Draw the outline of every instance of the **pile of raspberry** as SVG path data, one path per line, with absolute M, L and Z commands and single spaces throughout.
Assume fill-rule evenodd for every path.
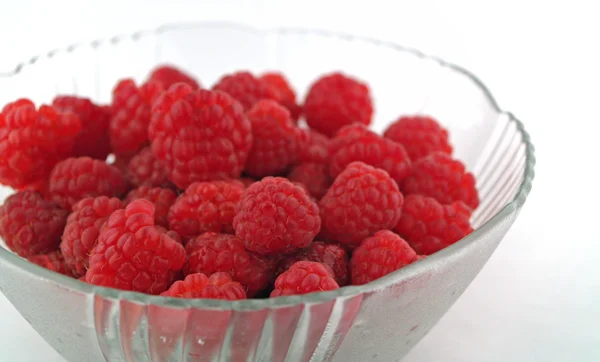
M 231 300 L 275 297 L 333 290 L 344 286 L 367 284 L 453 244 L 472 232 L 470 218 L 479 201 L 474 178 L 454 156 L 448 133 L 431 115 L 400 115 L 382 135 L 369 130 L 374 111 L 370 88 L 362 81 L 337 71 L 314 80 L 301 104 L 285 75 L 276 71 L 258 75 L 244 71 L 225 75 L 207 89 L 192 75 L 172 65 L 160 65 L 141 84 L 126 78 L 115 84 L 111 104 L 99 104 L 78 95 L 59 95 L 49 104 L 37 107 L 30 99 L 19 99 L 3 107 L 0 113 L 0 182 L 16 190 L 0 207 L 0 235 L 7 248 L 31 262 L 85 283 L 124 290 L 180 298 L 211 298 Z

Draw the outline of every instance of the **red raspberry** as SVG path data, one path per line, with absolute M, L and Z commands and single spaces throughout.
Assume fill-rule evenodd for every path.
M 270 295 L 271 298 L 282 296 L 296 295 L 333 290 L 340 287 L 331 275 L 329 269 L 321 263 L 309 261 L 298 261 L 276 279 L 275 284 L 275 288 Z
M 5 106 L 0 113 L 0 183 L 18 189 L 44 189 L 49 173 L 57 162 L 70 155 L 75 138 L 80 130 L 80 122 L 78 117 L 72 112 L 61 113 L 51 106 L 42 105 L 37 111 L 33 102 L 27 99 L 20 99 Z
M 197 182 L 190 185 L 182 195 L 178 198 L 169 211 L 168 218 L 170 227 L 185 238 L 196 236 L 206 232 L 220 232 L 234 234 L 232 223 L 236 212 L 236 206 L 245 190 L 243 184 L 238 181 L 231 180 L 229 181 Z
M 414 194 L 419 194 L 435 198 L 442 204 L 449 204 L 455 201 L 461 201 L 474 210 L 479 204 L 479 198 L 476 186 L 474 175 L 467 171 L 463 163 L 446 154 L 440 153 L 435 153 L 414 163 L 411 173 L 403 182 L 401 186 L 402 191 L 407 195 Z
M 249 110 L 259 101 L 263 99 L 270 99 L 279 102 L 279 93 L 267 83 L 255 77 L 250 72 L 237 72 L 223 77 L 213 86 L 213 90 L 227 93 L 241 104 L 245 111 Z
M 86 197 L 106 196 L 113 197 L 111 196 L 120 197 L 126 190 L 126 183 L 118 169 L 99 160 L 95 160 L 88 157 L 80 157 L 78 158 L 69 158 L 60 162 L 55 166 L 50 175 L 49 186 L 50 197 L 56 202 L 63 207 L 70 210 L 73 205 L 78 201 Z
M 321 217 L 323 221 L 322 234 L 325 238 L 353 247 L 377 231 L 384 229 L 390 229 L 397 224 L 401 214 L 403 200 L 403 196 L 394 180 L 384 170 L 378 169 L 360 162 L 353 162 L 338 176 L 324 197 L 320 200 Z
M 150 73 L 149 80 L 155 81 L 161 83 L 164 89 L 168 89 L 172 85 L 176 83 L 185 83 L 195 89 L 200 88 L 200 84 L 190 75 L 187 74 L 183 71 L 174 66 L 170 65 L 162 65 L 156 68 Z
M 184 242 L 184 241 L 178 233 L 172 230 L 169 230 L 162 226 L 158 225 L 156 227 L 159 232 L 162 233 L 163 233 L 170 237 L 175 241 L 180 244 L 185 245 Z
M 56 250 L 46 254 L 39 254 L 31 256 L 27 258 L 28 261 L 55 272 L 68 276 L 72 276 L 70 269 L 66 265 L 63 258 L 62 254 L 57 250 Z
M 259 79 L 265 82 L 275 90 L 279 95 L 280 104 L 281 104 L 289 110 L 292 120 L 297 123 L 301 113 L 302 109 L 296 102 L 296 95 L 292 87 L 282 73 L 273 72 L 269 72 L 263 74 Z
M 166 290 L 171 285 L 186 261 L 186 254 L 183 246 L 164 233 L 160 232 L 154 225 L 154 205 L 143 198 L 132 202 L 124 209 L 113 212 L 100 232 L 96 246 L 92 249 L 89 260 L 89 268 L 86 275 L 86 281 L 91 284 L 153 294 L 159 294 Z
M 115 155 L 111 155 L 107 160 L 107 164 L 108 163 L 112 166 L 117 168 L 121 173 L 126 174 L 128 173 L 129 162 L 131 161 L 132 157 L 132 156 Z M 114 160 L 110 161 L 110 157 L 114 157 Z
M 285 178 L 273 177 L 266 177 L 247 188 L 238 205 L 233 224 L 237 236 L 243 240 L 247 249 L 265 255 L 289 253 L 301 248 L 307 247 L 318 233 L 321 226 L 321 220 L 318 207 L 303 189 L 293 184 Z
M 340 73 L 334 73 L 322 77 L 315 82 L 310 88 L 303 107 L 304 114 L 308 125 L 312 128 L 328 136 L 332 136 L 336 131 L 346 125 L 354 123 L 358 123 L 366 125 L 370 124 L 373 111 L 372 102 L 368 86 L 356 80 L 348 77 Z
M 139 153 L 132 157 L 127 166 L 127 179 L 135 186 L 154 186 L 158 187 L 163 186 L 168 186 L 169 184 L 167 172 L 162 163 L 155 158 L 150 147 L 148 147 L 141 150 Z
M 172 87 L 155 103 L 149 133 L 152 143 L 152 150 L 157 159 L 163 163 L 172 181 L 180 188 L 184 189 L 193 182 L 233 178 L 239 178 L 252 144 L 252 132 L 250 123 L 243 113 L 242 107 L 227 94 L 205 90 L 193 91 L 190 87 L 183 84 L 177 84 Z
M 161 296 L 169 297 L 188 298 L 206 298 L 211 299 L 234 300 L 246 299 L 246 295 L 243 288 L 239 283 L 232 281 L 231 277 L 226 273 L 216 273 L 208 277 L 205 274 L 199 273 L 189 275 L 182 281 L 177 281 L 173 283 L 169 289 L 161 294 Z
M 189 241 L 186 246 L 186 250 L 188 254 L 188 260 L 184 268 L 184 274 L 189 275 L 195 273 L 203 273 L 209 275 L 216 272 L 226 272 L 230 274 L 234 280 L 242 284 L 249 297 L 253 296 L 258 292 L 266 288 L 270 281 L 270 278 L 273 273 L 272 265 L 263 258 L 253 255 L 245 250 L 243 242 L 238 238 L 232 235 L 224 234 L 220 234 L 209 232 L 201 235 Z
M 148 128 L 151 118 L 151 107 L 154 101 L 164 90 L 162 83 L 150 81 L 138 87 L 132 79 L 126 79 L 119 82 L 113 90 L 113 95 L 112 108 L 113 116 L 110 122 L 109 133 L 112 147 L 115 153 L 125 155 L 133 155 L 148 144 Z
M 329 161 L 328 149 L 330 141 L 328 137 L 313 130 L 302 129 L 298 132 L 299 136 L 298 144 L 299 144 L 299 162 L 305 162 L 328 163 Z
M 437 152 L 452 154 L 452 147 L 449 142 L 448 131 L 442 127 L 436 120 L 428 116 L 414 115 L 416 116 L 403 116 L 389 126 L 383 136 L 403 145 L 412 160 L 416 160 Z
M 280 173 L 286 170 L 288 166 L 295 162 L 298 156 L 297 137 L 297 129 L 291 120 L 288 110 L 274 101 L 270 100 L 260 100 L 247 113 L 248 118 L 252 124 L 253 136 L 253 143 L 245 165 L 245 172 L 251 176 L 258 177 L 263 177 Z
M 53 101 L 54 108 L 62 112 L 72 112 L 78 116 L 81 124 L 81 129 L 75 139 L 72 152 L 72 156 L 76 157 L 87 156 L 104 161 L 111 151 L 109 136 L 108 131 L 111 114 L 107 108 L 93 104 L 90 99 L 73 96 L 58 96 Z
M 411 246 L 418 254 L 429 255 L 438 251 L 458 241 L 473 231 L 469 221 L 471 214 L 471 209 L 462 202 L 458 201 L 448 205 L 442 205 L 434 198 L 418 195 L 408 195 L 405 200 L 402 215 L 398 223 L 394 229 L 397 233 L 406 239 Z
M 175 202 L 177 198 L 177 194 L 171 189 L 158 187 L 141 186 L 130 191 L 125 200 L 125 204 L 129 204 L 134 200 L 142 198 L 147 200 L 153 203 L 155 207 L 155 224 L 165 227 L 169 227 L 168 216 L 169 210 Z
M 112 213 L 117 210 L 123 208 L 123 203 L 117 198 L 109 198 L 105 196 L 98 197 L 90 197 L 82 199 L 73 206 L 73 210 L 69 216 L 63 233 L 60 248 L 66 265 L 72 272 L 74 276 L 79 277 L 86 274 L 89 263 L 89 254 L 96 243 L 101 228 Z
M 411 163 L 407 153 L 402 145 L 388 139 L 383 138 L 367 129 L 361 124 L 352 124 L 342 128 L 331 141 L 329 145 L 329 169 L 332 177 L 336 177 L 350 163 L 356 161 L 361 161 L 367 164 L 387 171 L 392 178 L 398 183 L 402 181 L 410 173 Z
M 38 192 L 32 191 L 22 191 L 8 197 L 0 208 L 0 235 L 9 249 L 23 257 L 50 252 L 56 249 L 60 242 L 60 238 L 67 219 L 68 212 L 52 202 L 44 200 Z
M 415 251 L 410 247 L 408 243 L 396 234 L 388 230 L 383 230 L 376 233 L 371 237 L 364 240 L 357 249 L 353 252 L 351 260 L 351 276 L 353 285 L 360 285 L 368 283 L 412 263 L 417 257 Z
M 291 181 L 298 182 L 304 185 L 312 196 L 318 200 L 324 196 L 333 181 L 330 176 L 328 167 L 326 164 L 316 163 L 302 163 L 293 168 L 288 175 L 288 179 Z
M 321 263 L 328 267 L 332 270 L 335 279 L 339 286 L 347 285 L 349 280 L 348 269 L 348 256 L 346 252 L 341 246 L 333 244 L 327 244 L 323 242 L 313 242 L 310 246 L 289 257 L 284 258 L 280 263 L 278 268 L 281 273 L 288 269 L 295 263 L 298 261 L 311 261 Z

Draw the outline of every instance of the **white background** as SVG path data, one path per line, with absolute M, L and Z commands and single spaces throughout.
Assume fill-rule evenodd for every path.
M 401 1 L 299 1 L 291 3 L 283 1 L 244 2 L 240 1 L 134 1 L 41 1 L 1 1 L 0 6 L 0 71 L 7 70 L 15 63 L 35 54 L 73 42 L 150 27 L 166 22 L 197 20 L 231 20 L 260 25 L 293 25 L 322 28 L 375 36 L 418 48 L 464 66 L 482 78 L 491 89 L 502 108 L 510 110 L 525 122 L 536 148 L 538 159 L 533 190 L 518 220 L 484 269 L 457 303 L 431 332 L 406 358 L 405 362 L 600 362 L 600 303 L 599 158 L 600 51 L 598 11 L 593 8 L 594 1 L 516 1 L 441 0 Z M 65 362 L 27 324 L 0 293 L 0 362 Z

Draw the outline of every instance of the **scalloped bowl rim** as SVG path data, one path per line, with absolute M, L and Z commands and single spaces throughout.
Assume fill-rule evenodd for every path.
M 194 23 L 168 24 L 156 28 L 84 43 L 73 44 L 64 48 L 50 51 L 43 55 L 34 57 L 27 61 L 19 64 L 7 73 L 0 73 L 0 79 L 17 75 L 26 66 L 35 64 L 39 59 L 50 58 L 63 51 L 69 53 L 84 47 L 97 47 L 106 42 L 115 44 L 125 39 L 137 40 L 146 36 L 154 36 L 172 30 L 180 30 L 186 28 L 222 28 L 257 33 L 262 35 L 277 34 L 299 34 L 329 37 L 347 41 L 358 41 L 391 48 L 425 60 L 430 60 L 441 66 L 461 74 L 470 80 L 483 92 L 493 108 L 499 115 L 503 113 L 515 121 L 519 132 L 526 147 L 526 159 L 523 179 L 514 198 L 496 214 L 476 230 L 458 242 L 430 256 L 367 284 L 359 286 L 347 286 L 331 291 L 264 299 L 250 299 L 235 301 L 227 301 L 211 299 L 187 299 L 158 296 L 91 285 L 49 270 L 29 262 L 0 246 L 0 261 L 9 263 L 26 271 L 36 277 L 48 280 L 67 290 L 89 295 L 99 296 L 111 300 L 124 300 L 143 305 L 150 305 L 181 309 L 193 308 L 244 311 L 289 307 L 301 304 L 315 304 L 358 295 L 383 289 L 391 285 L 408 281 L 430 270 L 434 264 L 461 251 L 465 250 L 475 243 L 485 232 L 517 210 L 523 205 L 532 186 L 535 161 L 534 148 L 522 122 L 512 114 L 501 109 L 488 89 L 477 77 L 464 68 L 447 62 L 437 57 L 425 54 L 416 49 L 401 46 L 391 42 L 379 40 L 373 38 L 323 30 L 292 27 L 263 28 L 228 22 L 192 22 Z

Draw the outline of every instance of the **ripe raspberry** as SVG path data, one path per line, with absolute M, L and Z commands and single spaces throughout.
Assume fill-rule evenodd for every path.
M 80 130 L 80 122 L 78 117 L 72 112 L 61 113 L 51 106 L 41 105 L 37 111 L 34 103 L 27 99 L 20 99 L 5 106 L 0 113 L 0 183 L 18 189 L 26 188 L 43 190 L 49 174 L 56 163 L 70 155 L 75 138 Z
M 252 144 L 252 132 L 250 123 L 243 113 L 242 107 L 227 94 L 205 90 L 193 91 L 190 87 L 183 84 L 177 84 L 170 88 L 154 105 L 152 119 L 149 130 L 154 155 L 166 168 L 171 180 L 180 188 L 184 189 L 195 181 L 201 181 L 236 178 L 240 175 Z
M 50 175 L 49 186 L 49 193 L 51 198 L 60 205 L 65 208 L 70 210 L 73 205 L 78 201 L 86 197 L 106 196 L 113 197 L 111 196 L 120 197 L 126 190 L 126 183 L 118 169 L 99 160 L 95 160 L 88 157 L 81 157 L 77 158 L 69 158 L 60 162 L 55 166 Z
M 339 286 L 347 285 L 349 280 L 348 269 L 348 256 L 346 252 L 341 246 L 317 241 L 312 243 L 306 248 L 301 250 L 295 254 L 284 258 L 280 263 L 278 268 L 279 274 L 290 268 L 295 263 L 299 261 L 311 261 L 321 263 L 329 267 L 332 271 L 335 279 Z
M 121 173 L 126 174 L 128 173 L 128 167 L 129 163 L 133 157 L 134 156 L 113 155 L 112 155 L 107 159 L 107 163 L 108 163 L 112 166 L 117 168 Z M 114 160 L 110 161 L 108 160 L 112 157 L 114 157 Z
M 298 182 L 304 184 L 311 196 L 312 196 L 318 200 L 324 196 L 333 181 L 330 176 L 328 167 L 326 164 L 318 163 L 302 163 L 293 168 L 288 175 L 288 179 L 291 181 Z
M 180 244 L 185 245 L 184 242 L 184 241 L 178 233 L 172 230 L 169 230 L 162 226 L 158 225 L 156 227 L 159 232 L 162 233 L 163 233 L 170 237 L 175 241 Z
M 245 111 L 249 110 L 259 101 L 263 99 L 270 99 L 279 102 L 279 93 L 267 83 L 255 77 L 250 72 L 237 72 L 223 77 L 211 88 L 215 91 L 225 92 L 240 103 Z
M 301 248 L 307 247 L 318 233 L 321 226 L 321 220 L 317 204 L 313 202 L 305 191 L 284 178 L 274 177 L 266 177 L 247 188 L 238 205 L 233 224 L 237 236 L 243 240 L 247 249 L 265 255 L 289 253 Z
M 184 267 L 184 274 L 188 275 L 196 273 L 203 273 L 209 275 L 216 272 L 225 272 L 232 276 L 233 280 L 237 281 L 243 286 L 246 291 L 248 296 L 253 296 L 258 292 L 266 288 L 270 281 L 270 278 L 273 273 L 273 268 L 267 261 L 250 253 L 245 250 L 243 242 L 238 238 L 232 235 L 224 234 L 220 234 L 209 232 L 201 235 L 189 241 L 186 246 L 186 250 L 188 254 L 188 260 Z
M 62 112 L 73 112 L 79 118 L 81 125 L 81 129 L 75 138 L 73 148 L 71 155 L 74 157 L 88 156 L 96 159 L 105 160 L 111 150 L 108 131 L 111 114 L 108 109 L 94 104 L 88 98 L 84 98 L 73 96 L 58 96 L 53 101 L 54 108 Z
M 70 269 L 66 265 L 63 258 L 62 254 L 57 250 L 56 250 L 46 254 L 39 254 L 31 256 L 27 258 L 28 261 L 55 272 L 68 276 L 72 276 Z
M 435 153 L 414 163 L 411 173 L 403 182 L 401 186 L 402 191 L 407 195 L 414 194 L 418 194 L 435 198 L 442 204 L 449 204 L 455 201 L 461 201 L 474 210 L 479 204 L 479 198 L 473 174 L 467 171 L 463 163 L 446 154 L 440 153 Z
M 321 217 L 323 221 L 322 230 L 322 237 L 353 247 L 357 246 L 363 240 L 377 231 L 384 229 L 390 229 L 397 224 L 401 214 L 403 200 L 403 196 L 394 180 L 384 170 L 378 169 L 360 162 L 353 162 L 347 166 L 344 171 L 340 173 L 324 197 L 320 200 Z
M 275 288 L 270 295 L 271 298 L 282 296 L 296 295 L 333 290 L 340 287 L 331 275 L 329 269 L 321 263 L 309 261 L 298 261 L 276 279 L 275 284 Z
M 329 158 L 328 149 L 330 141 L 329 138 L 324 135 L 313 130 L 302 129 L 298 132 L 299 136 L 298 142 L 299 146 L 299 162 L 305 162 L 328 163 Z
M 63 232 L 60 247 L 66 265 L 72 272 L 75 277 L 79 277 L 86 274 L 89 263 L 89 254 L 96 243 L 101 228 L 112 213 L 117 210 L 123 208 L 123 203 L 117 198 L 109 198 L 105 196 L 98 197 L 88 197 L 81 200 L 74 205 L 72 213 L 68 216 L 66 225 Z
M 169 210 L 175 202 L 177 198 L 177 194 L 171 189 L 158 187 L 141 186 L 130 191 L 125 200 L 125 204 L 129 204 L 134 200 L 142 198 L 147 200 L 153 203 L 155 207 L 155 224 L 166 228 L 169 226 L 168 217 Z
M 176 83 L 184 83 L 188 84 L 192 88 L 196 89 L 200 88 L 199 83 L 192 76 L 187 74 L 183 71 L 174 66 L 170 65 L 163 65 L 155 68 L 151 73 L 148 80 L 155 81 L 161 83 L 164 89 L 168 89 L 172 85 Z
M 135 186 L 156 186 L 154 187 L 168 186 L 169 184 L 167 172 L 162 163 L 155 158 L 150 147 L 148 147 L 141 150 L 139 153 L 132 157 L 127 166 L 127 177 L 128 181 Z
M 297 123 L 301 113 L 302 109 L 296 102 L 296 95 L 292 87 L 282 73 L 273 72 L 269 72 L 263 74 L 259 79 L 265 82 L 275 90 L 279 95 L 280 104 L 289 110 L 292 120 Z
M 411 246 L 418 254 L 425 255 L 429 255 L 438 251 L 458 241 L 473 231 L 469 221 L 471 214 L 471 209 L 462 202 L 458 201 L 448 205 L 442 205 L 434 198 L 418 195 L 408 195 L 405 200 L 402 215 L 398 223 L 394 229 L 397 233 L 406 239 Z
M 392 178 L 398 183 L 410 174 L 411 162 L 403 146 L 393 141 L 381 137 L 373 132 L 369 131 L 363 124 L 353 124 L 341 128 L 329 144 L 329 169 L 332 177 L 336 177 L 350 163 L 356 161 L 361 161 L 367 164 L 387 171 Z
M 190 185 L 182 195 L 175 202 L 169 211 L 168 218 L 170 227 L 185 238 L 196 236 L 206 232 L 211 232 L 234 233 L 232 224 L 236 211 L 236 206 L 245 190 L 244 186 L 241 182 L 233 180 L 227 181 L 197 182 Z
M 448 131 L 442 127 L 436 120 L 428 116 L 414 115 L 416 116 L 403 116 L 389 126 L 385 132 L 384 137 L 390 139 L 403 145 L 412 160 L 417 160 L 436 152 L 440 152 L 450 154 L 452 153 L 452 147 L 449 142 L 448 135 Z
M 0 235 L 9 249 L 23 257 L 27 257 L 37 254 L 47 253 L 56 249 L 60 242 L 60 238 L 67 219 L 68 212 L 52 202 L 44 200 L 38 192 L 32 191 L 22 191 L 8 197 L 0 208 Z
M 92 284 L 125 290 L 129 290 L 153 294 L 159 294 L 165 291 L 173 282 L 186 260 L 186 254 L 183 246 L 164 233 L 160 232 L 154 225 L 154 205 L 143 198 L 132 202 L 124 209 L 113 212 L 100 232 L 96 246 L 92 249 L 89 260 L 89 268 L 86 275 L 86 281 Z
M 358 123 L 366 125 L 370 124 L 373 111 L 372 102 L 368 86 L 356 80 L 348 77 L 340 73 L 333 73 L 322 77 L 315 82 L 311 87 L 307 95 L 303 108 L 304 114 L 308 125 L 312 128 L 328 136 L 332 136 L 336 131 L 346 125 L 354 123 Z
M 151 107 L 154 101 L 164 90 L 162 83 L 151 81 L 144 84 L 138 87 L 132 79 L 126 79 L 119 82 L 113 90 L 113 95 L 112 108 L 113 116 L 110 122 L 109 134 L 112 147 L 115 153 L 129 156 L 133 155 L 148 144 L 148 128 L 151 118 Z
M 286 170 L 288 166 L 295 162 L 298 156 L 297 143 L 297 129 L 291 120 L 288 110 L 274 101 L 270 100 L 260 100 L 246 114 L 252 125 L 253 135 L 253 143 L 245 165 L 245 172 L 251 176 L 262 177 L 278 174 Z
M 216 273 L 208 277 L 205 274 L 199 273 L 189 275 L 182 281 L 177 281 L 172 284 L 169 289 L 161 294 L 161 296 L 170 297 L 187 298 L 191 299 L 196 298 L 220 299 L 227 300 L 235 300 L 246 299 L 246 294 L 243 288 L 239 283 L 232 281 L 231 277 L 226 273 Z
M 406 241 L 396 234 L 388 230 L 383 230 L 376 233 L 371 237 L 364 240 L 357 249 L 353 252 L 350 264 L 352 283 L 354 285 L 360 285 L 368 283 L 412 263 L 418 256 Z

